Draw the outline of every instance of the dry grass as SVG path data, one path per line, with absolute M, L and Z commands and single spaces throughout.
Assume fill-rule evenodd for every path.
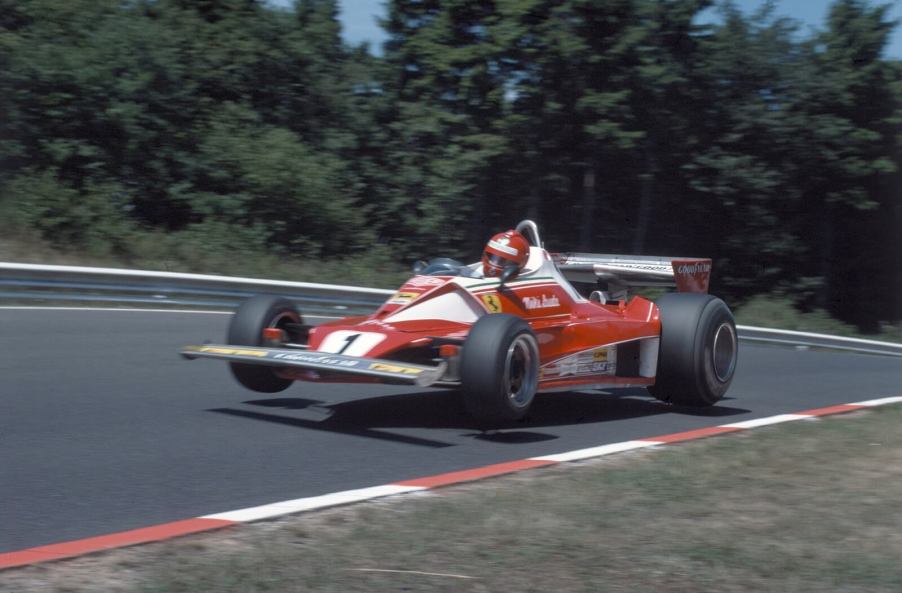
M 208 236 L 197 233 L 171 233 L 137 232 L 129 236 L 121 253 L 116 252 L 107 247 L 65 249 L 47 242 L 26 229 L 15 229 L 3 225 L 0 219 L 0 261 L 18 263 L 107 267 L 186 273 L 197 273 L 344 284 L 373 287 L 395 288 L 410 276 L 410 270 L 397 262 L 397 254 L 385 246 L 375 245 L 364 253 L 352 255 L 336 254 L 327 259 L 314 255 L 299 254 L 289 257 L 275 255 L 263 247 L 232 237 L 225 232 Z
M 42 591 L 97 592 L 363 592 L 432 591 L 465 592 L 512 591 L 559 592 L 837 592 L 898 593 L 902 583 L 902 406 L 819 420 L 806 421 L 655 450 L 640 451 L 576 465 L 571 464 L 453 488 L 294 517 L 38 567 L 0 573 L 0 591 L 22 593 Z

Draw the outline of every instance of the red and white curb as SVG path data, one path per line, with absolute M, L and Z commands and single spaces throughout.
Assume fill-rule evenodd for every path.
M 48 545 L 0 554 L 0 570 L 85 555 L 90 553 L 163 540 L 185 535 L 214 530 L 238 524 L 413 492 L 417 492 L 551 465 L 600 457 L 627 451 L 681 442 L 787 422 L 837 414 L 902 402 L 902 396 L 897 396 L 826 407 L 665 435 L 610 444 L 562 453 L 502 463 L 383 485 L 273 503 L 105 535 Z

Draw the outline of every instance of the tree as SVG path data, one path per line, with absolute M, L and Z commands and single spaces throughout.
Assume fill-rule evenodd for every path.
M 549 237 L 560 236 L 571 247 L 597 246 L 609 237 L 610 224 L 597 222 L 610 220 L 612 196 L 616 194 L 621 162 L 618 158 L 641 137 L 629 107 L 631 90 L 626 82 L 631 51 L 638 34 L 638 16 L 634 2 L 624 1 L 599 3 L 577 0 L 560 3 L 540 1 L 520 2 L 510 12 L 518 26 L 508 33 L 508 93 L 512 100 L 506 127 L 517 154 L 507 160 L 518 174 L 512 177 L 512 186 L 521 197 L 511 201 L 522 204 L 521 209 L 542 221 Z
M 796 156 L 807 149 L 796 137 L 808 121 L 798 113 L 806 98 L 799 91 L 807 78 L 806 57 L 793 41 L 796 23 L 775 16 L 771 5 L 766 5 L 748 18 L 730 4 L 722 6 L 723 24 L 713 28 L 712 33 L 699 39 L 699 58 L 691 78 L 693 100 L 686 103 L 694 113 L 681 112 L 690 124 L 685 130 L 691 144 L 681 167 L 682 184 L 677 184 L 667 200 L 671 228 L 662 234 L 687 253 L 713 253 L 718 258 L 717 291 L 735 299 L 760 292 L 787 290 L 796 283 L 803 246 L 789 221 L 794 220 L 799 207 L 800 191 L 796 184 Z
M 872 6 L 857 0 L 840 0 L 831 5 L 827 30 L 820 35 L 812 57 L 816 72 L 807 91 L 807 115 L 811 125 L 805 132 L 814 160 L 806 166 L 807 183 L 800 183 L 805 192 L 804 212 L 818 214 L 802 230 L 817 257 L 818 274 L 823 282 L 814 302 L 828 309 L 831 313 L 868 331 L 875 331 L 881 318 L 891 310 L 893 298 L 887 289 L 899 274 L 898 239 L 892 224 L 899 197 L 898 189 L 892 186 L 899 167 L 898 120 L 898 96 L 892 91 L 897 70 L 881 58 L 894 24 L 887 19 L 889 5 Z M 862 298 L 867 298 L 872 305 L 861 307 Z
M 458 253 L 467 252 L 467 246 L 460 241 L 462 233 L 447 233 L 448 228 L 471 229 L 467 243 L 474 246 L 484 241 L 494 204 L 496 159 L 505 151 L 504 138 L 497 127 L 504 109 L 504 84 L 498 64 L 499 49 L 491 33 L 499 15 L 493 2 L 460 0 L 439 3 L 396 0 L 389 6 L 389 16 L 385 23 L 390 36 L 385 48 L 387 76 L 382 89 L 390 98 L 387 111 L 379 117 L 389 132 L 386 157 L 392 165 L 392 181 L 379 221 L 388 234 L 407 236 L 431 243 L 440 249 L 453 248 Z
M 646 251 L 650 242 L 656 250 L 655 237 L 669 237 L 673 234 L 668 228 L 673 206 L 668 208 L 667 196 L 686 194 L 688 189 L 681 182 L 680 168 L 691 160 L 691 155 L 702 149 L 696 131 L 704 122 L 701 116 L 710 100 L 700 89 L 705 87 L 700 81 L 707 56 L 703 51 L 706 40 L 710 40 L 710 26 L 695 24 L 699 14 L 711 5 L 710 0 L 691 0 L 672 2 L 639 2 L 641 38 L 637 40 L 630 68 L 631 108 L 642 135 L 630 160 L 640 164 L 634 174 L 641 182 L 630 251 L 638 254 Z

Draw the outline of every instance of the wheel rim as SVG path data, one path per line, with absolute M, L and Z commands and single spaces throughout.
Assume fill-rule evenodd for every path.
M 290 341 L 295 341 L 291 325 L 299 322 L 298 318 L 294 313 L 286 311 L 278 314 L 274 317 L 267 326 L 269 328 L 277 328 L 283 330 L 288 336 Z
M 504 386 L 505 392 L 512 405 L 516 408 L 522 408 L 528 406 L 535 394 L 537 383 L 537 374 L 538 349 L 534 338 L 527 333 L 516 337 L 507 350 L 504 371 Z
M 722 323 L 717 329 L 715 333 L 712 353 L 713 361 L 713 367 L 716 378 L 722 383 L 726 382 L 731 378 L 735 368 L 737 347 L 736 346 L 736 336 L 735 331 L 732 325 L 728 323 Z

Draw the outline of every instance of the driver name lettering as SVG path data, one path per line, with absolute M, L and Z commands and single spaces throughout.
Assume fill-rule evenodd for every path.
M 544 294 L 537 297 L 528 296 L 522 298 L 526 309 L 530 310 L 559 307 L 560 303 L 558 297 L 554 295 L 544 295 Z

